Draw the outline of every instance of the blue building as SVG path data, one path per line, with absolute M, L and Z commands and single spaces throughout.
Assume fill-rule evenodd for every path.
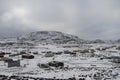
M 18 61 L 12 61 L 8 62 L 8 67 L 20 67 L 20 60 L 16 60 Z

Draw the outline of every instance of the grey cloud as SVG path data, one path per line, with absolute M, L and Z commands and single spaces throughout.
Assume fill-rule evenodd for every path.
M 52 30 L 61 31 L 67 33 L 73 34 L 85 39 L 99 39 L 97 38 L 104 39 L 115 39 L 120 38 L 119 33 L 120 35 L 119 25 L 120 27 L 120 4 L 119 6 L 120 2 L 119 0 L 0 0 L 0 35 L 4 36 L 5 35 L 10 36 L 14 35 L 15 36 L 25 33 L 38 30 Z M 10 11 L 14 8 L 24 8 L 28 10 L 28 14 L 26 16 L 22 16 L 20 17 L 15 15 Z

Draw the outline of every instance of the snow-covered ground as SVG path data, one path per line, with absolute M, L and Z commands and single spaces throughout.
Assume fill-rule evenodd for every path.
M 62 79 L 67 79 L 73 77 L 74 77 L 77 79 L 79 79 L 81 77 L 85 77 L 86 80 L 96 80 L 94 79 L 93 78 L 94 74 L 95 74 L 98 72 L 104 75 L 103 79 L 104 78 L 111 78 L 108 80 L 119 80 L 120 78 L 120 64 L 111 62 L 109 59 L 99 59 L 104 57 L 102 56 L 120 56 L 120 51 L 115 49 L 117 48 L 115 47 L 111 47 L 113 44 L 80 44 L 82 45 L 74 44 L 66 44 L 60 45 L 56 44 L 52 45 L 44 45 L 40 44 L 36 46 L 33 47 L 35 48 L 30 48 L 27 46 L 26 46 L 23 48 L 16 48 L 12 46 L 2 47 L 1 46 L 0 51 L 6 52 L 10 52 L 12 54 L 16 54 L 24 50 L 25 51 L 29 54 L 34 55 L 34 59 L 22 59 L 21 56 L 22 55 L 11 57 L 7 54 L 4 56 L 15 60 L 20 59 L 20 67 L 7 67 L 7 63 L 3 62 L 5 61 L 0 61 L 0 75 L 5 75 L 9 76 L 13 75 L 26 76 L 33 77 L 38 78 L 36 77 L 49 78 L 54 78 L 54 77 Z M 65 62 L 64 63 L 64 68 L 58 68 L 52 67 L 49 69 L 44 68 L 40 68 L 38 65 L 38 63 L 42 64 L 46 64 L 53 61 Z M 65 54 L 64 51 L 68 51 L 73 52 L 78 50 L 83 50 L 86 49 L 94 49 L 95 51 L 93 54 L 96 56 L 88 56 L 92 53 L 84 53 L 76 52 L 76 55 L 69 54 Z M 57 55 L 56 54 L 52 57 L 45 57 L 45 53 L 46 54 L 51 51 L 54 55 L 55 52 L 62 52 L 61 54 Z M 110 47 L 110 48 L 105 50 L 98 50 L 95 48 L 103 48 L 105 47 Z M 33 54 L 33 52 L 38 52 L 38 54 Z M 118 74 L 114 79 L 113 75 L 115 75 Z M 108 72 L 111 70 L 113 72 Z M 111 52 L 114 51 L 115 53 Z

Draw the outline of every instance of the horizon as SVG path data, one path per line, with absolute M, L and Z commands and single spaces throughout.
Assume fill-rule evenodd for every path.
M 10 37 L 0 37 L 0 39 L 17 39 L 17 38 L 25 35 L 29 35 L 30 33 L 37 32 L 41 32 L 45 31 L 50 32 L 48 31 L 52 32 L 51 31 L 54 32 L 59 32 L 61 31 L 55 31 L 49 30 L 49 31 L 47 30 L 44 30 L 40 31 L 33 31 L 26 33 L 16 36 Z M 98 39 L 100 38 L 92 39 L 84 39 L 79 37 L 79 36 L 71 34 L 64 32 L 60 32 L 64 34 L 73 35 L 71 36 L 76 36 L 80 39 L 91 41 L 93 40 L 97 40 L 110 41 L 115 41 L 120 40 L 120 39 Z

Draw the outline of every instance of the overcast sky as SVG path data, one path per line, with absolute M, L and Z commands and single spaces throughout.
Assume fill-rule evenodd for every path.
M 87 39 L 115 39 L 120 38 L 120 0 L 0 0 L 0 37 L 13 36 L 17 36 L 26 33 L 36 31 L 46 30 L 55 31 L 59 31 L 79 36 L 80 38 Z

